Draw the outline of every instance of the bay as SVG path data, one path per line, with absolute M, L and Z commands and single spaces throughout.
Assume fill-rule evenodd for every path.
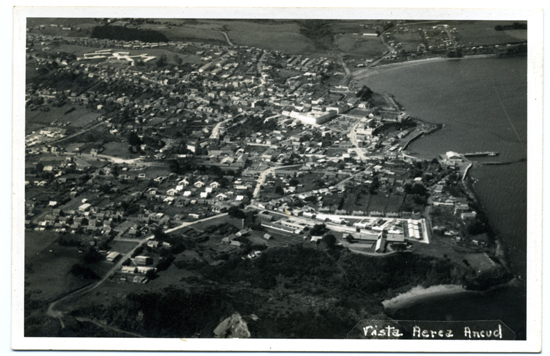
M 527 159 L 527 57 L 509 58 L 481 58 L 423 62 L 375 68 L 373 72 L 358 82 L 359 86 L 365 84 L 374 91 L 392 94 L 404 107 L 407 114 L 429 122 L 444 124 L 443 129 L 415 141 L 407 148 L 417 156 L 430 159 L 448 151 L 455 151 L 461 153 L 483 151 L 498 151 L 500 156 L 474 159 L 507 162 L 515 162 L 508 165 L 477 166 L 469 172 L 475 181 L 474 188 L 487 214 L 490 224 L 505 243 L 511 264 L 516 274 L 525 282 L 526 277 L 527 245 L 527 163 L 521 160 Z M 428 297 L 396 312 L 395 319 L 454 320 L 476 319 L 483 320 L 501 319 L 505 321 L 521 340 L 525 337 L 527 291 L 523 282 L 495 288 L 489 292 L 469 292 L 451 296 Z
M 516 163 L 500 166 L 479 166 L 469 172 L 477 181 L 474 187 L 486 211 L 491 224 L 505 242 L 513 268 L 522 279 L 526 279 L 527 189 L 527 163 L 517 161 L 527 158 L 527 57 L 522 57 L 508 58 L 486 58 L 453 60 L 380 68 L 373 74 L 361 81 L 375 91 L 393 94 L 404 107 L 407 114 L 429 122 L 445 124 L 443 129 L 415 141 L 407 148 L 421 157 L 432 158 L 449 150 L 461 153 L 483 151 L 498 151 L 500 155 L 486 160 Z

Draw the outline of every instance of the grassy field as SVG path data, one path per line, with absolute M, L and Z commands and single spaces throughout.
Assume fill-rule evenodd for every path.
M 313 43 L 308 39 L 299 33 L 300 28 L 297 22 L 293 21 L 276 21 L 262 20 L 261 22 L 236 20 L 221 20 L 217 21 L 207 20 L 198 20 L 196 24 L 188 25 L 184 27 L 176 27 L 173 29 L 186 29 L 187 36 L 193 36 L 193 38 L 198 38 L 195 36 L 203 36 L 211 39 L 220 40 L 226 42 L 220 30 L 225 30 L 232 43 L 236 45 L 252 46 L 266 49 L 283 51 L 288 53 L 297 54 L 305 54 L 315 50 Z M 170 32 L 170 38 L 175 37 Z
M 166 167 L 153 166 L 149 166 L 146 170 L 146 174 L 148 178 L 155 178 L 159 176 L 166 176 L 170 174 L 170 171 L 168 167 L 168 164 L 166 164 Z
M 404 199 L 404 195 L 393 195 L 393 194 L 388 198 L 387 207 L 387 211 L 398 211 L 398 210 L 402 203 Z
M 207 25 L 189 25 L 172 27 L 168 29 L 165 25 L 157 25 L 145 24 L 140 28 L 145 29 L 150 29 L 158 31 L 164 34 L 168 39 L 173 41 L 194 40 L 198 40 L 208 42 L 214 42 L 217 44 L 226 44 L 225 37 L 214 27 Z
M 97 118 L 102 114 L 90 112 L 76 104 L 67 103 L 62 107 L 51 107 L 51 111 L 45 112 L 37 110 L 34 111 L 26 110 L 26 123 L 29 124 L 51 125 L 52 122 L 56 120 L 60 121 L 64 123 L 69 122 L 71 128 L 77 127 L 80 128 L 95 123 Z M 64 113 L 73 107 L 77 108 L 75 110 L 67 114 Z
M 121 253 L 119 254 L 124 254 L 130 251 L 135 247 L 136 247 L 137 241 L 135 242 L 121 241 L 117 241 L 115 240 L 110 243 L 111 250 L 114 251 Z
M 57 240 L 60 234 L 50 231 L 42 231 L 26 230 L 24 238 L 25 238 L 25 256 L 28 257 L 38 254 L 48 247 L 52 243 Z
M 371 32 L 377 29 L 381 31 L 382 27 L 379 20 L 346 20 L 340 21 L 331 21 L 331 27 L 334 33 L 362 33 L 367 31 Z
M 352 57 L 364 57 L 365 59 L 377 57 L 383 54 L 387 49 L 381 42 L 379 37 L 365 37 L 358 35 L 347 34 L 343 35 L 335 35 L 335 44 L 338 50 L 351 56 Z
M 134 158 L 138 156 L 135 154 L 130 153 L 128 149 L 128 143 L 126 142 L 109 142 L 103 145 L 104 150 L 100 154 L 106 155 L 124 158 Z
M 402 49 L 408 52 L 416 52 L 418 45 L 422 43 L 422 39 L 419 33 L 415 32 L 409 32 L 405 33 L 395 33 L 393 36 L 396 42 L 400 42 L 402 45 Z
M 351 212 L 355 210 L 365 210 L 369 204 L 373 196 L 367 193 L 363 193 L 361 187 L 356 187 L 347 191 L 346 190 L 345 200 L 342 209 L 347 210 L 345 211 Z
M 233 218 L 227 215 L 225 215 L 220 217 L 202 222 L 197 223 L 192 225 L 191 227 L 200 231 L 203 231 L 209 227 L 225 223 L 228 223 L 233 225 L 237 227 L 237 228 L 241 228 L 242 222 L 242 220 Z M 179 234 L 179 231 L 174 233 Z
M 474 45 L 504 44 L 510 42 L 526 41 L 527 37 L 527 30 L 496 31 L 494 27 L 498 25 L 511 25 L 513 21 L 502 21 L 480 22 L 469 21 L 467 22 L 463 22 L 451 23 L 450 25 L 458 30 L 458 41 L 464 45 L 468 45 L 471 43 Z
M 76 18 L 40 18 L 27 18 L 27 27 L 35 27 L 30 33 L 33 34 L 60 36 L 70 37 L 75 36 L 79 37 L 82 36 L 89 36 L 93 27 L 99 25 L 94 19 Z M 74 30 L 68 31 L 62 30 L 62 28 L 67 26 L 71 26 Z M 45 25 L 44 29 L 36 28 L 40 25 Z M 56 27 L 49 26 L 52 24 L 59 25 Z M 75 30 L 78 26 L 81 30 Z
M 54 242 L 42 250 L 33 255 L 26 256 L 25 263 L 30 267 L 25 276 L 27 284 L 27 291 L 40 291 L 38 295 L 38 299 L 45 300 L 51 300 L 65 293 L 88 284 L 95 280 L 80 279 L 70 274 L 70 270 L 73 265 L 81 262 L 81 255 L 75 247 L 63 247 Z M 99 262 L 92 265 L 88 265 L 94 272 L 100 276 L 110 269 L 111 265 L 106 262 Z
M 383 193 L 377 193 L 379 194 L 372 195 L 368 205 L 368 210 L 371 211 L 385 211 L 386 206 L 388 201 L 388 197 Z

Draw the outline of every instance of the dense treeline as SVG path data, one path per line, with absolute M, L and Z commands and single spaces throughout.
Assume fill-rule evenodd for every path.
M 93 38 L 104 39 L 108 39 L 128 41 L 132 41 L 137 40 L 145 42 L 167 42 L 168 40 L 165 35 L 157 31 L 151 30 L 141 30 L 119 26 L 97 26 L 93 28 L 91 36 Z
M 300 34 L 308 38 L 314 42 L 316 47 L 320 49 L 329 49 L 332 42 L 333 37 L 333 33 L 330 22 L 325 20 L 305 20 L 300 22 Z
M 499 25 L 495 26 L 495 30 L 497 31 L 510 30 L 520 30 L 527 29 L 527 23 L 514 22 L 512 25 Z
M 337 246 L 328 247 L 321 243 L 316 247 L 297 245 L 265 251 L 261 256 L 253 260 L 234 257 L 217 266 L 201 263 L 187 269 L 197 276 L 192 278 L 193 288 L 184 288 L 169 287 L 161 291 L 134 293 L 107 306 L 101 304 L 88 306 L 77 311 L 73 315 L 84 315 L 127 331 L 150 337 L 210 337 L 219 322 L 234 312 L 239 312 L 247 321 L 252 337 L 321 338 L 345 338 L 346 334 L 358 320 L 366 318 L 385 319 L 381 301 L 418 285 L 427 286 L 444 283 L 461 283 L 466 273 L 464 269 L 445 260 L 407 253 L 395 254 L 384 257 L 373 257 L 353 254 Z M 299 307 L 291 306 L 295 300 L 302 300 Z M 251 319 L 246 316 L 254 314 L 260 318 Z M 183 268 L 191 267 L 184 263 Z
M 232 313 L 233 309 L 230 304 L 226 302 L 226 295 L 220 291 L 205 291 L 201 293 L 189 293 L 182 289 L 166 288 L 160 292 L 154 292 L 134 293 L 108 307 L 97 305 L 82 308 L 80 312 L 107 323 L 115 325 L 122 330 L 129 331 L 148 337 L 213 337 L 213 331 L 220 321 L 220 316 Z

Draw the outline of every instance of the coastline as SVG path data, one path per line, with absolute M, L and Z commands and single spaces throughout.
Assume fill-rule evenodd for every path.
M 519 278 L 512 267 L 508 258 L 506 246 L 500 237 L 499 238 L 498 230 L 493 227 L 489 222 L 486 211 L 480 199 L 476 193 L 474 186 L 475 180 L 470 176 L 465 174 L 462 181 L 462 184 L 467 195 L 474 203 L 481 219 L 485 221 L 489 227 L 490 232 L 490 236 L 492 236 L 495 247 L 493 254 L 501 264 L 509 273 L 513 274 L 515 278 Z
M 498 260 L 507 272 L 516 278 L 522 279 L 512 266 L 508 253 L 507 245 L 499 235 L 499 231 L 489 221 L 487 212 L 475 190 L 474 185 L 475 181 L 469 174 L 471 170 L 475 168 L 474 162 L 470 162 L 468 166 L 465 170 L 461 178 L 461 183 L 467 196 L 472 200 L 477 211 L 479 220 L 488 225 L 488 234 L 493 245 L 488 253 Z M 418 135 L 410 139 L 403 147 L 403 151 L 414 141 L 443 128 L 446 125 L 437 123 L 430 123 L 436 126 L 433 130 Z M 413 62 L 420 62 L 427 63 L 436 61 L 439 62 L 449 60 L 455 60 L 458 58 L 445 58 L 439 57 L 420 60 Z M 475 56 L 469 56 L 461 57 L 466 59 L 485 58 L 491 58 L 495 55 L 477 55 Z M 403 63 L 393 63 L 384 66 L 393 66 L 396 68 Z M 402 106 L 394 96 L 394 99 L 401 108 Z M 427 122 L 420 118 L 416 119 L 422 122 Z M 424 156 L 421 154 L 415 156 L 419 157 Z M 374 72 L 375 73 L 380 74 L 380 72 Z M 496 285 L 501 285 L 501 282 Z
M 392 314 L 397 310 L 415 303 L 427 297 L 441 296 L 446 295 L 454 295 L 460 293 L 471 292 L 459 285 L 445 284 L 437 285 L 425 288 L 421 286 L 417 286 L 410 289 L 409 291 L 399 294 L 393 298 L 382 301 L 386 313 Z
M 369 67 L 362 73 L 352 73 L 353 77 L 353 80 L 360 80 L 369 77 L 370 75 L 379 74 L 378 69 L 387 70 L 409 66 L 431 63 L 437 62 L 450 61 L 456 61 L 473 59 L 494 58 L 498 58 L 498 56 L 494 54 L 482 54 L 478 55 L 468 55 L 461 57 L 449 58 L 451 57 L 436 57 L 419 59 L 408 61 L 376 65 Z

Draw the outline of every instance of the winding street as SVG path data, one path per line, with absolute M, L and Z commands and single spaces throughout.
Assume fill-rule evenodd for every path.
M 252 198 L 255 199 L 259 195 L 261 186 L 265 183 L 265 180 L 269 174 L 273 173 L 275 170 L 280 169 L 298 167 L 303 166 L 300 164 L 297 165 L 281 166 L 272 167 L 265 170 L 261 173 L 257 180 L 257 182 Z
M 233 119 L 228 119 L 221 121 L 216 124 L 211 133 L 210 139 L 217 139 L 219 136 L 219 132 L 220 128 L 223 124 L 232 120 Z
M 119 260 L 97 283 L 89 285 L 81 289 L 75 291 L 51 303 L 47 310 L 47 316 L 58 318 L 60 322 L 63 329 L 64 325 L 62 319 L 64 312 L 55 309 L 56 305 L 71 298 L 79 297 L 94 290 L 99 287 L 113 275 L 122 268 L 122 264 L 126 259 L 131 258 L 131 256 L 138 247 L 145 242 L 154 238 L 154 235 L 150 235 L 139 240 L 134 241 L 138 243 L 133 249 L 122 256 Z M 198 220 L 191 222 L 185 222 L 178 226 L 166 230 L 163 232 L 168 233 L 173 232 L 191 225 L 221 217 L 227 215 L 227 213 L 220 214 Z
M 345 62 L 341 53 L 339 54 L 338 55 L 338 60 L 340 64 L 343 68 L 345 72 L 345 77 L 343 78 L 341 83 L 346 86 L 348 85 L 352 78 L 352 74 Z
M 354 145 L 355 149 L 355 151 L 358 155 L 361 160 L 361 161 L 365 161 L 367 158 L 364 153 L 364 150 L 358 146 L 356 131 L 358 127 L 363 122 L 359 121 L 353 127 L 348 135 L 352 144 Z
M 226 32 L 224 31 L 220 31 L 224 36 L 228 44 L 228 45 L 233 46 L 234 46 L 234 45 L 229 38 Z

